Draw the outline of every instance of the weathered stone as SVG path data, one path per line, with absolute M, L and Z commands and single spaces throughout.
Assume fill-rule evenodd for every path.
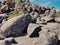
M 22 16 L 24 15 L 20 16 L 14 17 L 13 18 L 8 20 L 8 22 L 7 20 L 5 24 L 1 26 L 1 30 L 0 30 L 2 34 L 0 34 L 6 36 L 4 37 L 9 36 L 7 37 L 12 36 L 19 36 L 20 35 L 21 37 L 23 33 L 26 33 L 26 29 L 28 26 L 32 21 L 31 16 L 29 15 Z M 8 25 L 7 26 L 7 24 L 8 24 Z
M 23 36 L 25 37 L 18 37 L 14 39 L 18 42 L 18 45 L 33 45 L 33 42 L 37 40 L 39 38 L 31 38 L 27 36 Z
M 35 24 L 39 15 L 37 12 L 31 12 L 30 14 L 32 18 L 34 21 Z
M 5 45 L 5 40 L 0 40 L 0 45 Z
M 6 14 L 0 14 L 0 17 L 8 17 L 8 15 Z
M 50 15 L 48 16 L 55 18 L 56 16 L 56 10 L 53 6 L 50 11 Z
M 0 40 L 3 40 L 5 37 L 4 36 L 0 34 Z M 0 30 L 0 32 L 1 32 L 1 31 Z
M 49 16 L 50 12 L 49 10 L 46 10 L 44 14 L 44 16 Z
M 8 15 L 6 14 L 0 14 L 0 22 L 1 24 L 4 19 L 6 22 Z
M 0 40 L 0 45 L 11 45 L 11 42 L 4 40 Z
M 60 17 L 56 17 L 55 20 L 56 22 L 60 23 Z
M 41 28 L 43 29 L 41 30 L 45 30 L 46 29 L 51 32 L 58 33 L 58 32 L 60 29 L 60 24 L 58 23 L 49 23 Z
M 58 41 L 57 35 L 54 33 L 49 32 L 46 30 L 44 30 L 39 33 L 40 34 L 39 39 L 40 40 L 34 41 L 33 45 L 57 45 Z
M 15 39 L 11 37 L 9 38 L 7 38 L 3 40 L 0 40 L 0 45 L 10 45 L 14 43 L 16 43 Z
M 46 17 L 42 17 L 41 20 L 44 21 L 48 23 L 49 22 L 55 22 L 55 19 L 47 16 Z
M 8 41 L 11 43 L 17 43 L 13 37 L 9 37 L 11 38 L 6 38 L 3 40 Z
M 1 8 L 1 12 L 4 13 L 7 9 L 8 11 L 8 6 L 7 5 L 3 5 Z
M 32 24 L 29 24 L 27 31 L 27 35 L 30 37 L 39 37 L 39 33 L 38 35 L 39 31 L 41 31 L 41 27 L 39 25 L 31 23 Z
M 38 17 L 36 23 L 39 24 L 46 24 L 47 22 L 40 19 L 42 18 Z

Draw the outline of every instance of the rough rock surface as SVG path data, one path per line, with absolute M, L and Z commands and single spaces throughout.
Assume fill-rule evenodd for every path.
M 3 25 L 2 25 L 0 30 L 1 32 L 0 33 L 5 36 L 17 36 L 22 35 L 22 33 L 26 32 L 26 29 L 28 25 L 32 22 L 31 16 L 30 15 L 26 15 L 24 16 L 18 16 L 13 18 L 9 20 Z
M 0 45 L 11 45 L 11 42 L 10 42 L 6 40 L 0 40 Z
M 27 36 L 32 37 L 38 37 L 39 35 L 39 31 L 41 31 L 41 27 L 39 25 L 31 23 L 32 24 L 29 24 L 27 31 Z
M 30 0 L 20 0 L 20 1 L 17 7 L 12 6 L 12 0 L 7 0 L 7 1 L 2 3 L 5 4 L 2 6 L 0 5 L 2 9 L 1 8 L 0 13 L 5 13 L 9 12 L 14 9 L 16 11 L 19 13 L 21 11 L 22 11 L 24 15 L 19 15 L 21 16 L 14 17 L 6 21 L 5 22 L 6 17 L 5 19 L 6 15 L 2 14 L 1 16 L 0 14 L 0 19 L 2 22 L 2 26 L 0 26 L 0 37 L 1 41 L 0 39 L 0 44 L 5 45 L 5 44 L 8 45 L 59 45 L 56 43 L 60 43 L 57 41 L 59 40 L 57 36 L 59 31 L 60 31 L 60 19 L 59 21 L 60 17 L 56 17 L 56 10 L 53 6 L 52 8 L 47 7 L 49 8 L 42 6 L 41 6 L 34 4 L 32 4 L 28 1 Z M 16 40 L 17 44 L 10 44 L 15 41 L 11 41 L 14 39 L 12 38 L 8 38 L 10 37 L 15 37 L 14 40 Z M 5 8 L 6 10 L 5 6 L 6 5 L 8 7 L 6 11 Z M 3 18 L 1 20 L 1 17 L 5 17 Z M 16 7 L 16 10 L 15 9 Z
M 57 35 L 54 33 L 48 32 L 47 30 L 43 30 L 38 34 L 40 34 L 39 39 L 40 40 L 34 41 L 33 45 L 57 45 L 58 41 Z
M 0 14 L 0 22 L 1 24 L 4 19 L 7 20 L 8 16 L 7 14 Z
M 43 26 L 42 29 L 43 30 L 47 29 L 47 30 L 51 32 L 58 33 L 58 32 L 60 29 L 60 24 L 58 23 L 48 23 L 48 24 Z
M 60 17 L 56 17 L 55 20 L 56 22 L 60 23 Z
M 7 38 L 3 40 L 0 40 L 0 45 L 10 45 L 14 43 L 16 43 L 15 39 L 11 37 L 9 38 Z
M 41 20 L 47 22 L 54 22 L 54 18 L 53 18 L 46 16 L 47 17 L 42 17 Z

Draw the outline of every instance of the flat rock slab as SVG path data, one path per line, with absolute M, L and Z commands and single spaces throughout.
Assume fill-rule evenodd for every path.
M 56 17 L 58 18 L 55 18 L 55 21 L 60 23 L 60 17 Z
M 43 26 L 42 29 L 43 30 L 47 29 L 48 30 L 52 32 L 56 32 L 55 33 L 59 31 L 60 29 L 60 24 L 58 23 L 48 23 L 48 24 Z
M 38 38 L 30 38 L 26 36 L 24 37 L 18 37 L 14 39 L 18 42 L 18 45 L 32 45 L 34 41 L 38 40 Z M 17 45 L 17 44 L 16 43 L 16 45 Z

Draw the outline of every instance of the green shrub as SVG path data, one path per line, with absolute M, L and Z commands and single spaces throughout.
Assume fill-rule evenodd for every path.
M 22 15 L 24 13 L 21 11 L 13 11 L 13 12 L 9 17 L 9 19 L 12 18 L 16 16 Z

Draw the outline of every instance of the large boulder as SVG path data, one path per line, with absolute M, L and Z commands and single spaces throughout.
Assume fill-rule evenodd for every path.
M 36 41 L 34 41 L 33 45 L 57 45 L 58 41 L 58 38 L 56 34 L 54 33 L 48 32 L 47 30 L 43 30 L 38 34 L 40 34 L 39 39 Z
M 32 37 L 30 38 L 35 37 L 39 37 L 39 34 L 38 34 L 41 29 L 41 27 L 39 25 L 31 23 L 32 24 L 29 24 L 27 31 L 27 36 Z
M 31 16 L 29 15 L 24 15 L 20 16 L 14 17 L 8 20 L 8 22 L 7 20 L 5 24 L 1 26 L 0 33 L 2 35 L 6 37 L 15 36 L 22 36 L 23 33 L 26 33 L 26 29 L 28 26 L 32 21 Z

